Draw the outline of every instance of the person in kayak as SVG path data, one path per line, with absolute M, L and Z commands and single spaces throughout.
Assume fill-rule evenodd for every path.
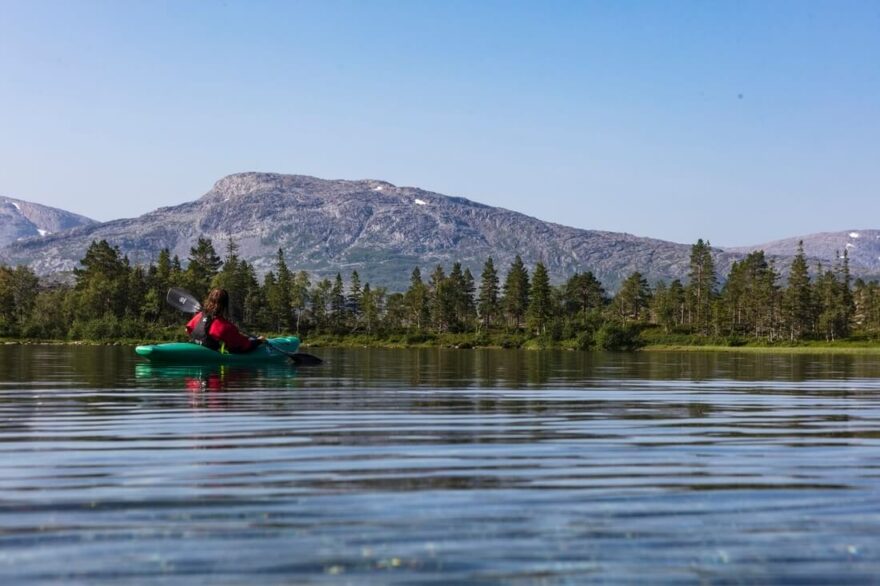
M 241 334 L 237 327 L 228 320 L 229 295 L 225 289 L 215 288 L 208 295 L 202 306 L 202 311 L 196 314 L 186 326 L 186 330 L 192 342 L 199 344 L 211 349 L 233 353 L 243 353 L 251 351 L 266 340 L 262 337 L 251 337 Z

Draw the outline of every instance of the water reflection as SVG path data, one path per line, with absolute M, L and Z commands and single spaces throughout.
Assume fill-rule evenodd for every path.
M 37 582 L 385 583 L 782 582 L 870 582 L 880 569 L 876 535 L 880 529 L 880 369 L 873 356 L 780 354 L 606 353 L 421 350 L 320 350 L 326 364 L 315 369 L 157 366 L 137 360 L 130 348 L 0 347 L 0 583 Z

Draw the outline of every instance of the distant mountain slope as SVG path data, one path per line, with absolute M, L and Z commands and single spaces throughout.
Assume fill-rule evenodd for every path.
M 0 246 L 4 246 L 22 238 L 45 236 L 76 227 L 94 224 L 94 220 L 59 209 L 12 198 L 0 196 Z
M 161 208 L 140 217 L 78 228 L 68 233 L 14 243 L 0 252 L 0 260 L 10 263 L 26 263 L 42 274 L 72 269 L 93 239 L 105 239 L 121 248 L 135 264 L 153 261 L 162 247 L 168 247 L 184 261 L 199 235 L 211 238 L 221 255 L 230 236 L 238 242 L 241 255 L 262 270 L 271 269 L 277 248 L 283 248 L 290 267 L 328 276 L 340 271 L 346 276 L 355 268 L 368 281 L 400 290 L 406 287 L 413 266 L 431 270 L 434 265 L 462 261 L 478 278 L 484 262 L 491 255 L 502 274 L 518 253 L 530 267 L 542 260 L 557 283 L 576 271 L 592 270 L 611 289 L 634 270 L 640 270 L 651 282 L 686 277 L 690 246 L 618 233 L 577 229 L 550 223 L 511 211 L 409 187 L 398 187 L 383 181 L 322 180 L 314 177 L 263 173 L 241 173 L 222 178 L 202 199 L 176 206 Z M 737 255 L 718 251 L 718 270 L 724 275 Z
M 880 274 L 880 230 L 867 229 L 836 232 L 827 232 L 789 238 L 753 246 L 726 248 L 729 253 L 745 253 L 755 250 L 763 250 L 770 255 L 791 256 L 797 253 L 798 241 L 803 241 L 805 254 L 815 260 L 830 264 L 834 263 L 846 249 L 854 273 L 867 276 Z

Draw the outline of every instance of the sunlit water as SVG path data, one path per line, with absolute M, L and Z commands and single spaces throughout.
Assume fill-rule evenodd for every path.
M 213 370 L 150 367 L 126 348 L 30 347 L 0 346 L 0 582 L 133 583 L 438 583 L 876 582 L 880 571 L 880 361 L 875 357 L 673 353 L 608 354 L 500 351 L 318 350 L 328 364 L 312 369 Z

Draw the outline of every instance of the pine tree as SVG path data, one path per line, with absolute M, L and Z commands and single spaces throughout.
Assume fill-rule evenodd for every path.
M 480 319 L 481 327 L 487 330 L 491 328 L 499 312 L 499 281 L 497 273 L 494 266 L 493 260 L 490 256 L 484 265 L 481 275 L 481 281 L 477 305 L 477 309 Z
M 209 291 L 212 281 L 223 263 L 217 254 L 210 239 L 199 237 L 195 246 L 191 248 L 188 264 L 185 274 L 186 287 L 200 299 L 204 298 Z M 229 251 L 234 255 L 236 250 Z
M 127 311 L 128 305 L 127 292 L 129 267 L 121 255 L 118 247 L 113 247 L 105 240 L 92 242 L 80 263 L 83 267 L 74 269 L 76 283 L 75 288 L 78 294 L 78 316 L 87 319 L 96 319 L 108 314 L 120 317 Z
M 360 307 L 363 320 L 363 325 L 365 330 L 368 334 L 372 334 L 377 316 L 377 308 L 375 307 L 372 289 L 369 282 L 366 282 L 363 287 L 361 294 Z
M 820 268 L 820 274 L 815 284 L 815 295 L 817 302 L 818 313 L 817 318 L 817 326 L 820 333 L 828 341 L 833 341 L 841 337 L 843 330 L 843 317 L 844 313 L 841 302 L 841 285 L 837 278 L 835 271 L 829 270 L 822 272 Z
M 852 280 L 850 271 L 848 250 L 844 248 L 842 259 L 842 263 L 839 268 L 840 290 L 840 298 L 842 330 L 841 335 L 845 337 L 849 335 L 853 311 Z
M 542 262 L 538 262 L 535 267 L 531 283 L 529 294 L 529 303 L 527 311 L 527 321 L 529 328 L 533 330 L 537 335 L 542 335 L 546 333 L 546 326 L 553 313 L 552 292 L 547 271 L 545 266 Z
M 343 332 L 346 320 L 346 312 L 343 280 L 340 273 L 337 273 L 330 295 L 331 315 L 334 332 L 338 334 Z
M 647 280 L 637 270 L 624 280 L 612 303 L 615 313 L 624 325 L 630 320 L 639 321 L 650 305 L 651 293 Z
M 814 303 L 810 278 L 802 241 L 800 241 L 796 255 L 792 262 L 789 273 L 788 284 L 783 297 L 783 307 L 790 340 L 795 341 L 800 339 L 813 330 L 815 319 Z
M 691 325 L 700 333 L 708 334 L 712 316 L 713 301 L 716 293 L 717 279 L 709 242 L 700 239 L 692 246 L 690 260 L 689 283 L 687 289 L 689 308 L 689 316 Z
M 251 279 L 257 278 L 253 275 L 247 262 L 240 259 L 238 255 L 238 244 L 231 238 L 227 241 L 226 254 L 218 271 L 214 269 L 214 277 L 209 281 L 210 287 L 225 289 L 229 296 L 229 317 L 233 322 L 242 323 L 246 317 L 246 299 L 251 285 Z M 193 260 L 191 260 L 188 270 L 193 267 Z
M 353 327 L 357 327 L 357 325 L 362 313 L 363 295 L 360 279 L 358 272 L 356 270 L 351 273 L 349 288 L 349 293 L 347 297 L 347 306 L 352 318 Z
M 567 315 L 578 320 L 581 327 L 587 325 L 589 313 L 600 309 L 606 304 L 606 293 L 602 285 L 592 272 L 588 271 L 584 273 L 576 273 L 566 281 L 562 289 L 563 301 Z
M 529 293 L 530 285 L 528 272 L 524 265 L 520 255 L 517 254 L 506 276 L 504 286 L 504 294 L 503 305 L 511 323 L 515 329 L 519 329 L 529 304 Z
M 664 333 L 668 334 L 675 325 L 676 310 L 670 290 L 664 281 L 660 281 L 655 286 L 650 307 L 653 321 L 657 324 L 663 327 Z
M 415 267 L 412 272 L 410 282 L 410 286 L 405 295 L 404 302 L 407 308 L 407 320 L 411 328 L 421 332 L 430 318 L 427 288 L 422 280 L 420 268 Z
M 463 330 L 467 319 L 466 313 L 468 304 L 467 297 L 467 287 L 461 263 L 455 261 L 445 284 L 448 308 L 447 306 L 448 314 L 446 317 L 447 325 L 450 331 L 458 332 Z
M 459 317 L 459 321 L 465 331 L 472 331 L 476 317 L 475 292 L 475 280 L 469 268 L 465 268 L 462 279 L 462 283 L 463 289 L 458 297 L 460 304 L 456 311 Z
M 441 333 L 449 330 L 455 319 L 454 313 L 455 303 L 454 289 L 451 283 L 445 274 L 443 267 L 438 265 L 432 273 L 428 287 L 429 291 L 431 322 L 436 332 Z
M 306 312 L 309 301 L 309 292 L 311 285 L 308 273 L 306 271 L 300 270 L 293 279 L 291 290 L 291 306 L 295 314 L 295 332 L 299 334 L 303 325 L 303 317 Z
M 277 277 L 276 284 L 276 288 L 270 301 L 272 308 L 272 316 L 273 320 L 276 324 L 277 331 L 282 332 L 286 332 L 290 330 L 292 326 L 292 305 L 293 277 L 286 262 L 283 250 L 279 248 L 276 255 L 276 264 L 275 269 Z M 266 291 L 267 297 L 270 292 Z
M 311 312 L 314 317 L 316 328 L 322 332 L 326 332 L 330 329 L 331 323 L 331 312 L 328 308 L 331 304 L 331 293 L 333 289 L 333 284 L 329 279 L 325 278 L 317 283 L 311 290 L 308 296 L 311 304 Z

